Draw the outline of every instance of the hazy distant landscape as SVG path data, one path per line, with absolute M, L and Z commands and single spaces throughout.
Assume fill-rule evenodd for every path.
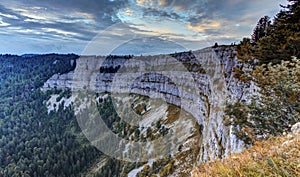
M 209 0 L 184 1 L 148 0 L 121 1 L 117 0 L 85 1 L 35 1 L 12 0 L 0 2 L 0 80 L 0 177 L 28 176 L 32 177 L 47 176 L 137 177 L 236 176 L 300 176 L 300 145 L 299 140 L 300 128 L 300 0 L 280 0 L 271 3 L 267 0 L 255 1 L 240 1 L 228 0 L 217 2 Z

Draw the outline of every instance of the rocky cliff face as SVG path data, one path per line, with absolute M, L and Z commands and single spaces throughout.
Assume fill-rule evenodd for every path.
M 227 102 L 246 98 L 245 93 L 251 91 L 252 87 L 247 87 L 233 77 L 233 68 L 239 65 L 236 57 L 236 53 L 233 47 L 219 47 L 217 48 L 208 48 L 197 51 L 166 55 L 135 57 L 130 56 L 122 57 L 111 56 L 107 57 L 81 57 L 76 62 L 76 67 L 75 71 L 65 74 L 56 74 L 45 83 L 42 89 L 45 90 L 52 88 L 63 89 L 69 88 L 73 90 L 88 90 L 100 93 L 103 92 L 110 92 L 113 94 L 127 94 L 132 93 L 147 96 L 151 98 L 160 98 L 183 109 L 191 114 L 199 124 L 202 135 L 199 146 L 200 151 L 198 159 L 198 163 L 218 158 L 222 158 L 230 153 L 241 151 L 244 144 L 233 135 L 232 128 L 224 126 L 224 108 Z

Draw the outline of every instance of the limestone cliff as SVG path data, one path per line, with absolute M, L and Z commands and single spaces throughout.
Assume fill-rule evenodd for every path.
M 232 131 L 232 127 L 228 127 L 224 125 L 224 109 L 226 102 L 230 102 L 239 99 L 245 99 L 245 93 L 250 92 L 252 88 L 246 86 L 233 77 L 233 68 L 239 65 L 234 48 L 226 46 L 215 48 L 207 48 L 197 51 L 166 55 L 148 56 L 135 57 L 131 56 L 116 57 L 116 56 L 101 57 L 91 56 L 82 56 L 76 62 L 76 67 L 75 71 L 64 74 L 56 74 L 45 83 L 42 89 L 45 90 L 52 88 L 63 89 L 69 88 L 73 90 L 91 90 L 99 93 L 104 92 L 110 92 L 114 94 L 126 94 L 131 93 L 148 96 L 152 98 L 162 98 L 167 102 L 180 107 L 194 116 L 200 127 L 202 135 L 199 146 L 200 151 L 198 159 L 198 163 L 224 157 L 230 153 L 240 151 L 243 147 L 243 143 L 236 138 Z

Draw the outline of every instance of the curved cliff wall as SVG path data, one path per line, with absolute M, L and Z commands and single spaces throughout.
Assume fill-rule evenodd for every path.
M 226 102 L 244 98 L 244 93 L 252 88 L 247 88 L 241 83 L 233 77 L 233 68 L 239 65 L 237 61 L 236 54 L 233 47 L 219 47 L 217 48 L 208 48 L 192 52 L 185 52 L 176 54 L 138 57 L 128 56 L 119 57 L 113 56 L 104 57 L 82 56 L 76 62 L 76 67 L 75 71 L 65 74 L 56 74 L 44 84 L 43 90 L 54 88 L 61 89 L 69 88 L 73 90 L 88 90 L 100 93 L 103 92 L 110 92 L 113 94 L 127 94 L 131 93 L 143 95 L 153 98 L 161 98 L 167 102 L 180 107 L 193 115 L 201 127 L 202 139 L 199 145 L 200 151 L 199 162 L 211 160 L 224 157 L 230 153 L 240 151 L 243 147 L 243 143 L 236 138 L 232 131 L 232 127 L 228 127 L 224 125 L 224 110 Z

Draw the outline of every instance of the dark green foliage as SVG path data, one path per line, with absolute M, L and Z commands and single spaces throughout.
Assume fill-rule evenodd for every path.
M 216 44 L 212 47 L 214 48 L 217 48 L 219 46 L 218 43 L 214 43 Z
M 300 4 L 299 0 L 288 0 L 290 4 L 286 6 L 282 6 L 283 9 L 278 13 L 271 24 L 268 17 L 266 16 L 260 19 L 257 26 L 256 26 L 252 35 L 252 46 L 248 53 L 244 53 L 252 55 L 246 60 L 253 60 L 252 56 L 259 60 L 258 64 L 269 64 L 267 63 L 279 64 L 283 60 L 290 60 L 292 56 L 300 57 L 300 12 L 299 8 Z M 242 53 L 249 48 L 249 43 L 242 42 L 237 48 L 238 53 Z M 246 59 L 242 59 L 243 62 Z
M 160 174 L 160 176 L 167 176 L 171 174 L 172 174 L 173 170 L 174 170 L 174 166 L 175 160 L 173 160 L 171 156 L 169 156 L 160 159 L 154 162 L 153 163 L 151 166 L 147 165 L 148 164 L 144 165 L 144 166 L 143 170 L 137 174 L 137 177 L 153 176 L 157 174 Z
M 25 57 L 13 56 L 6 55 L 0 56 L 0 126 L 0 176 L 78 176 L 81 172 L 92 164 L 95 158 L 99 157 L 101 153 L 87 143 L 87 141 L 79 134 L 80 130 L 71 107 L 63 109 L 62 105 L 58 105 L 59 111 L 48 114 L 44 101 L 49 99 L 51 92 L 59 93 L 59 91 L 49 91 L 45 93 L 41 92 L 40 88 L 46 80 L 56 73 L 64 73 L 74 69 L 75 66 L 70 63 L 79 56 L 73 55 L 59 55 L 51 54 L 49 55 L 33 56 L 29 58 Z M 67 90 L 64 94 L 70 94 Z
M 144 164 L 142 163 L 131 163 L 115 159 L 113 159 L 109 158 L 105 165 L 95 174 L 92 176 L 97 177 L 127 177 L 127 174 L 132 170 L 139 167 L 140 166 Z
M 60 92 L 58 97 L 56 99 L 57 102 L 60 102 L 61 99 L 64 98 L 68 99 L 69 98 L 72 96 L 72 92 L 69 88 L 68 90 L 65 90 Z
M 271 22 L 270 17 L 266 16 L 264 16 L 264 17 L 260 19 L 256 26 L 252 35 L 252 42 L 255 42 L 260 41 L 258 40 L 264 37 L 267 36 L 268 30 L 269 26 L 270 28 Z
M 240 44 L 241 45 L 236 46 L 237 53 L 238 51 L 237 57 L 241 63 L 248 63 L 252 65 L 254 64 L 254 59 L 253 55 L 254 51 L 254 45 L 249 38 L 243 38 L 243 39 Z

